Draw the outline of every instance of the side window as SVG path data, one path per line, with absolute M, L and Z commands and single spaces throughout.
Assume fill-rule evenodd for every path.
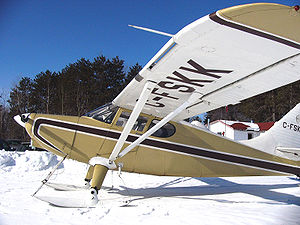
M 117 123 L 116 121 L 116 126 L 122 127 L 126 127 L 125 126 L 129 118 L 130 114 L 129 112 L 123 111 L 118 119 Z
M 90 117 L 99 121 L 104 122 L 110 124 L 111 124 L 113 120 L 115 115 L 116 115 L 118 109 L 119 108 L 114 106 L 110 103 L 109 103 L 94 110 L 85 114 L 84 116 Z
M 114 117 L 117 111 L 108 111 L 102 114 L 99 114 L 92 117 L 93 118 L 102 122 L 104 122 L 110 124 L 111 124 Z
M 139 116 L 135 123 L 133 127 L 133 130 L 139 131 L 143 131 L 144 128 L 148 120 L 148 119 L 147 117 Z
M 176 130 L 174 126 L 172 124 L 168 123 L 167 123 L 151 135 L 151 136 L 158 137 L 162 137 L 164 138 L 172 136 L 175 132 Z M 153 120 L 152 120 L 150 125 L 148 129 L 148 130 L 154 126 L 160 121 L 155 119 Z
M 144 128 L 148 120 L 148 118 L 147 117 L 139 116 L 134 125 L 132 129 L 138 131 L 143 131 Z M 116 126 L 122 127 L 126 127 L 125 126 L 130 116 L 130 113 L 125 111 L 123 111 L 118 119 L 117 123 L 116 121 Z

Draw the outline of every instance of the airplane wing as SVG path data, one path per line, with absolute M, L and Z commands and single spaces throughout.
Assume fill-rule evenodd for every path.
M 221 10 L 199 19 L 185 27 L 172 37 L 163 47 L 146 65 L 140 72 L 114 100 L 113 104 L 126 108 L 132 109 L 137 101 L 146 81 L 152 81 L 156 83 L 145 106 L 143 107 L 142 112 L 159 117 L 164 117 L 186 101 L 193 92 L 200 93 L 200 97 L 198 101 L 181 112 L 174 120 L 177 121 L 224 106 L 231 104 L 236 104 L 243 100 L 296 81 L 300 79 L 300 29 L 298 29 L 300 22 L 300 11 L 295 7 L 291 7 L 278 4 L 260 3 L 233 7 Z

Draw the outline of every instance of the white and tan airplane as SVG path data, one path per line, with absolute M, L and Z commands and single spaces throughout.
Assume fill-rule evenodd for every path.
M 56 205 L 73 207 L 80 206 L 90 206 L 97 203 L 98 199 L 97 195 L 108 170 L 114 170 L 121 166 L 123 171 L 166 176 L 210 177 L 229 176 L 274 175 L 300 174 L 300 105 L 298 105 L 279 121 L 266 133 L 254 139 L 241 143 L 217 135 L 183 121 L 183 119 L 231 104 L 237 104 L 243 100 L 296 81 L 300 79 L 300 14 L 299 7 L 293 7 L 276 4 L 261 3 L 244 5 L 223 9 L 199 19 L 183 28 L 168 41 L 119 95 L 112 102 L 80 117 L 30 113 L 16 116 L 15 120 L 24 127 L 31 138 L 33 146 L 43 148 L 65 158 L 73 159 L 90 165 L 86 178 L 89 185 L 90 196 L 85 203 L 67 203 L 67 200 L 45 200 Z

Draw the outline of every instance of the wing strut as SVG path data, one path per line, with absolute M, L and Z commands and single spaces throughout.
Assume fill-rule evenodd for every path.
M 192 104 L 196 102 L 200 97 L 204 96 L 199 93 L 193 93 L 189 98 L 189 99 L 176 109 L 165 117 L 158 123 L 141 136 L 136 140 L 124 149 L 117 157 L 118 158 L 122 157 L 147 138 L 152 134 L 159 129 L 169 121 L 171 120 L 182 111 Z
M 139 115 L 154 87 L 156 83 L 155 83 L 151 81 L 147 81 L 137 102 L 120 136 L 109 158 L 109 163 L 111 164 L 117 157 L 120 151 L 135 123 Z

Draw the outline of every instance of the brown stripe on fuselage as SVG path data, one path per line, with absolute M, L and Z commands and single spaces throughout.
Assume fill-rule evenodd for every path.
M 262 160 L 244 157 L 245 156 L 239 156 L 223 153 L 213 151 L 215 150 L 209 151 L 211 150 L 196 147 L 186 146 L 176 145 L 178 144 L 167 143 L 151 140 L 146 139 L 142 144 L 149 145 L 153 147 L 157 147 L 166 149 L 175 152 L 184 153 L 201 157 L 234 163 L 254 167 L 286 173 L 296 174 L 296 175 L 300 174 L 300 168 L 279 164 L 275 162 L 262 161 Z
M 299 49 L 300 49 L 300 45 L 291 41 L 269 34 L 247 27 L 243 26 L 242 25 L 227 21 L 221 18 L 219 18 L 215 11 L 214 13 L 213 13 L 209 15 L 210 19 L 222 25 L 223 25 L 236 29 L 249 33 L 255 35 L 268 39 L 274 41 L 278 42 L 285 45 Z
M 238 155 L 234 155 L 227 153 L 217 152 L 214 150 L 205 149 L 197 147 L 189 146 L 178 144 L 166 142 L 158 140 L 150 139 L 145 139 L 141 144 L 149 147 L 153 147 L 163 149 L 177 153 L 186 154 L 213 160 L 216 160 L 228 163 L 240 164 L 240 165 L 253 167 L 263 169 L 275 171 L 285 173 L 300 175 L 300 168 L 296 167 L 273 162 L 256 159 Z M 55 121 L 46 119 L 37 119 L 35 124 L 34 131 L 38 130 L 39 126 L 43 124 L 76 131 L 85 133 L 95 135 L 111 138 L 116 140 L 120 137 L 120 133 L 114 131 L 108 130 L 103 130 L 100 128 L 87 127 L 82 125 L 72 124 L 59 121 Z M 138 137 L 131 135 L 125 140 L 129 142 L 134 142 Z M 43 142 L 50 143 L 42 137 L 38 138 Z
M 66 153 L 64 153 L 49 142 L 39 135 L 38 130 L 38 129 L 43 122 L 46 122 L 44 121 L 40 119 L 41 120 L 36 120 L 34 124 L 34 127 L 33 132 L 35 136 L 39 139 L 45 144 L 58 151 L 64 154 Z

